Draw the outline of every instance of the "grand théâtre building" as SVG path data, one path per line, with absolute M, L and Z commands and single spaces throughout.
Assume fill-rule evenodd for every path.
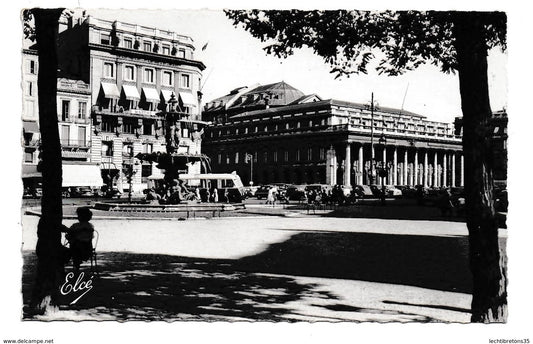
M 210 101 L 204 106 L 203 120 L 213 122 L 206 131 L 203 143 L 203 151 L 211 157 L 213 170 L 220 172 L 237 171 L 245 183 L 263 184 L 279 182 L 301 184 L 317 183 L 334 185 L 375 184 L 440 186 L 463 186 L 463 162 L 461 136 L 455 135 L 453 124 L 427 120 L 425 116 L 407 111 L 331 99 L 324 100 L 316 95 L 306 95 L 283 81 L 274 84 L 239 88 L 222 97 Z M 388 177 L 382 178 L 375 173 L 381 169 Z

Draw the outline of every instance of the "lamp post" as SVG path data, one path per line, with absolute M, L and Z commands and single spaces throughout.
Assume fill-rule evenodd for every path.
M 391 165 L 384 160 L 379 163 L 378 170 L 378 175 L 382 178 L 381 180 L 382 188 L 381 199 L 382 205 L 385 205 L 386 181 Z M 384 135 L 385 134 L 382 134 L 379 140 L 379 144 L 384 146 L 383 147 L 385 153 L 386 147 L 386 139 Z
M 374 185 L 374 179 L 376 175 L 375 165 L 376 165 L 375 161 L 374 142 L 374 112 L 378 107 L 374 101 L 374 95 L 372 91 L 371 95 L 371 99 L 370 104 L 369 104 L 365 107 L 370 110 L 371 116 L 371 151 L 370 175 L 369 177 L 371 186 L 373 183 Z
M 253 186 L 253 154 L 246 153 L 245 156 L 245 160 L 246 162 L 250 162 L 250 183 L 249 181 L 250 186 Z

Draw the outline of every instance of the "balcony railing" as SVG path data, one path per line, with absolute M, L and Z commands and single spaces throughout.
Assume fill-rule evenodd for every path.
M 61 139 L 60 142 L 61 142 L 61 146 L 66 147 L 71 147 L 88 148 L 91 146 L 91 142 L 87 140 L 79 140 L 65 139 Z
M 157 117 L 157 113 L 161 111 L 155 111 L 139 109 L 123 109 L 122 107 L 116 106 L 112 107 L 108 107 L 108 108 L 96 105 L 92 105 L 92 111 L 96 113 L 104 114 L 123 115 L 127 116 L 130 115 L 140 116 L 144 117 L 153 118 Z
M 237 136 L 255 137 L 262 136 L 291 135 L 295 134 L 323 132 L 346 132 L 346 131 L 358 133 L 371 134 L 371 125 L 353 124 L 339 124 L 337 125 L 315 125 L 311 127 L 305 126 L 298 128 L 284 128 L 272 131 L 263 131 L 244 133 L 242 133 L 235 135 L 233 131 L 230 135 L 224 134 L 220 135 L 215 133 L 212 137 L 218 140 L 222 140 L 231 139 Z M 446 134 L 435 132 L 430 132 L 410 129 L 380 128 L 375 128 L 374 133 L 376 137 L 382 134 L 389 136 L 396 137 L 419 139 L 425 139 L 429 140 L 434 139 L 451 141 L 455 143 L 461 143 L 461 136 L 453 134 Z
M 88 116 L 83 117 L 85 118 L 80 118 L 76 116 L 72 116 L 64 117 L 60 115 L 58 118 L 59 123 L 60 122 L 67 123 L 87 124 L 91 123 L 90 122 L 90 117 Z

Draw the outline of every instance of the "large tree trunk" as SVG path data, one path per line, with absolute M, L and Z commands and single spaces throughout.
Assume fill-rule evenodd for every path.
M 39 221 L 37 232 L 38 238 L 36 250 L 38 261 L 35 283 L 33 287 L 30 308 L 38 313 L 42 313 L 55 304 L 59 295 L 59 287 L 63 277 L 64 267 L 62 256 L 61 231 L 62 221 L 62 197 L 61 193 L 62 179 L 61 149 L 59 136 L 56 101 L 57 89 L 57 70 L 58 66 L 57 55 L 58 21 L 63 9 L 33 9 L 32 13 L 35 21 L 35 35 L 38 53 L 38 91 L 39 121 L 41 136 L 41 159 L 39 167 L 42 173 L 42 190 L 41 209 L 42 215 Z
M 487 69 L 487 49 L 482 20 L 485 14 L 472 12 L 454 14 L 454 32 L 457 57 L 463 118 L 463 139 L 466 205 L 467 213 L 467 225 L 469 233 L 470 263 L 473 279 L 472 322 L 507 322 L 507 306 L 505 252 L 500 249 L 498 238 L 498 228 L 493 199 L 493 187 L 491 145 L 488 123 L 491 113 L 488 90 Z

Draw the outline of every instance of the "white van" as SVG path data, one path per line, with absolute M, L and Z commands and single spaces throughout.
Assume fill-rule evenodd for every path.
M 207 195 L 211 193 L 214 188 L 217 188 L 218 200 L 220 202 L 225 202 L 240 203 L 244 198 L 244 186 L 239 176 L 234 172 L 230 173 L 216 173 L 194 174 L 179 174 L 178 179 L 183 181 L 187 185 L 192 187 L 196 186 L 200 188 L 200 195 L 203 202 L 209 201 Z M 227 201 L 224 196 L 226 192 L 229 199 Z

